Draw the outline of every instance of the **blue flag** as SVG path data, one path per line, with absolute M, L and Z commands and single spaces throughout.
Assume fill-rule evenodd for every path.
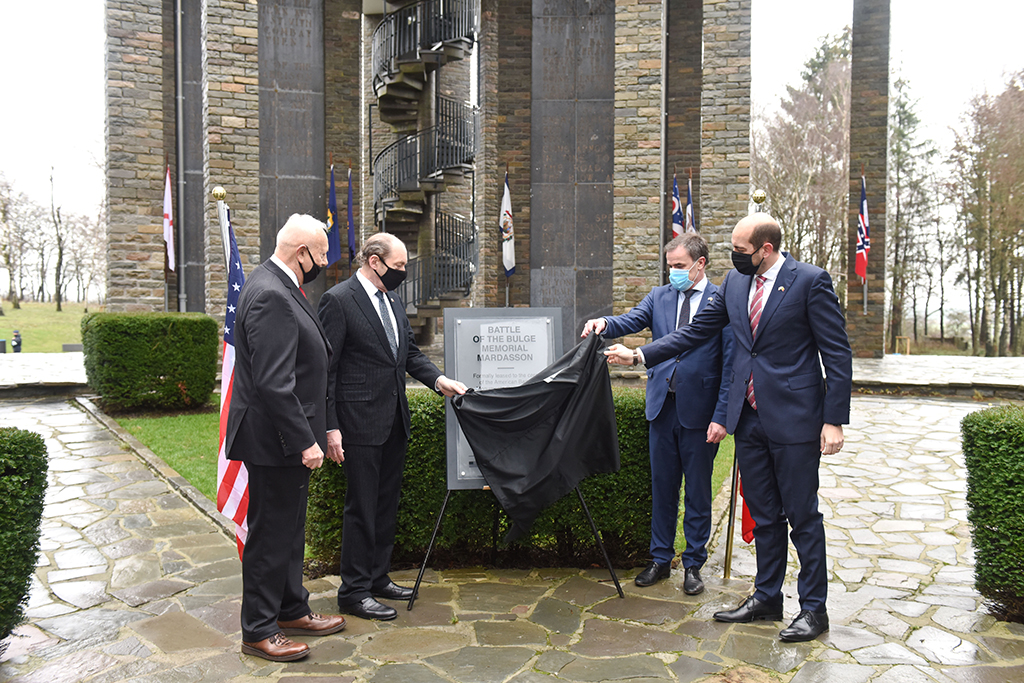
M 341 252 L 339 230 L 337 226 L 337 209 L 334 172 L 333 163 L 331 166 L 331 177 L 328 206 L 327 211 L 328 241 L 328 249 L 327 254 L 328 268 L 341 258 Z
M 349 266 L 351 267 L 356 254 L 356 249 L 355 230 L 353 212 L 353 194 L 351 168 L 349 168 L 348 173 L 347 219 L 348 244 L 349 258 Z

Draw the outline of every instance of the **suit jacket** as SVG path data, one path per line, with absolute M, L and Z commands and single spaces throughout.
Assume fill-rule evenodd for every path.
M 679 354 L 674 361 L 647 367 L 646 416 L 649 421 L 655 420 L 662 408 L 668 393 L 670 378 L 675 370 L 677 384 L 676 407 L 679 424 L 688 429 L 706 429 L 711 421 L 725 425 L 731 376 L 733 333 L 728 327 L 687 353 Z M 647 328 L 651 329 L 654 341 L 660 339 L 674 331 L 676 327 L 678 293 L 670 284 L 654 288 L 636 307 L 624 315 L 608 317 L 604 335 L 610 338 L 638 332 Z M 692 295 L 690 307 L 696 306 L 698 314 L 715 298 L 719 288 L 709 281 L 701 296 Z
M 752 278 L 733 270 L 727 274 L 714 301 L 704 307 L 689 326 L 643 347 L 642 352 L 648 365 L 656 365 L 698 345 L 728 325 L 733 329 L 735 345 L 726 426 L 728 433 L 734 433 L 744 403 L 747 379 L 753 374 L 754 389 L 762 425 L 768 437 L 779 443 L 804 443 L 818 440 L 824 423 L 845 424 L 849 422 L 852 381 L 852 354 L 845 328 L 845 321 L 828 273 L 820 268 L 799 262 L 785 253 L 786 259 L 761 314 L 756 340 L 752 338 L 749 322 L 748 296 Z
M 442 373 L 418 348 L 401 299 L 393 292 L 386 293 L 397 322 L 398 355 L 393 356 L 375 304 L 371 300 L 354 274 L 347 280 L 336 285 L 322 295 L 318 311 L 323 327 L 334 350 L 329 369 L 328 408 L 328 430 L 340 428 L 345 443 L 380 446 L 389 437 L 399 405 L 406 437 L 410 434 L 410 419 L 405 390 L 405 377 L 407 373 L 432 389 Z
M 240 293 L 235 328 L 235 372 L 227 426 L 226 458 L 264 466 L 302 466 L 301 451 L 317 443 L 326 453 L 327 411 L 327 374 L 331 349 L 315 312 L 303 293 L 277 265 L 268 261 L 257 267 L 250 275 Z

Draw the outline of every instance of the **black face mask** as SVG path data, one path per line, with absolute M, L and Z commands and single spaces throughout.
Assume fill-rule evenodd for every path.
M 321 267 L 316 262 L 307 246 L 307 252 L 310 256 L 312 264 L 308 271 L 302 268 L 301 262 L 299 265 L 303 275 L 302 284 L 307 284 L 315 280 L 321 271 Z
M 754 264 L 752 260 L 753 254 L 747 254 L 733 250 L 731 253 L 732 264 L 737 271 L 744 275 L 750 276 L 755 275 L 763 262 L 763 256 L 761 262 Z
M 384 274 L 378 274 L 382 283 L 386 290 L 391 291 L 395 290 L 406 278 L 407 272 L 403 270 L 392 269 L 381 258 L 380 262 L 384 265 L 386 270 Z

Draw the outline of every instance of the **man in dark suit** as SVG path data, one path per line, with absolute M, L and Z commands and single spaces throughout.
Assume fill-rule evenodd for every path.
M 727 328 L 688 353 L 677 356 L 674 362 L 649 367 L 646 391 L 646 416 L 650 424 L 649 437 L 652 486 L 651 562 L 635 579 L 636 586 L 647 587 L 670 575 L 676 533 L 680 487 L 685 477 L 683 522 L 686 548 L 682 555 L 685 594 L 696 595 L 705 590 L 700 571 L 707 559 L 706 544 L 711 533 L 711 477 L 718 444 L 727 433 L 724 427 L 732 358 L 732 331 Z M 670 241 L 665 248 L 666 261 L 670 271 L 669 284 L 654 288 L 635 308 L 623 315 L 586 321 L 582 334 L 584 338 L 592 331 L 616 338 L 650 328 L 655 341 L 689 324 L 695 315 L 713 300 L 719 289 L 704 276 L 709 254 L 706 241 L 697 233 L 686 233 Z
M 409 600 L 413 589 L 396 585 L 389 576 L 403 468 L 410 431 L 410 417 L 405 391 L 405 373 L 446 396 L 465 393 L 466 386 L 445 376 L 417 347 L 402 300 L 392 292 L 404 279 L 408 254 L 403 242 L 389 233 L 376 233 L 365 242 L 358 256 L 360 267 L 356 274 L 323 294 L 318 313 L 333 351 L 328 376 L 327 457 L 344 465 L 347 483 L 340 565 L 342 584 L 337 595 L 341 611 L 368 619 L 393 620 L 398 612 L 376 599 Z
M 325 225 L 311 216 L 294 214 L 278 233 L 275 254 L 251 273 L 240 293 L 234 331 L 236 355 L 234 381 L 228 418 L 225 449 L 228 459 L 244 461 L 248 475 L 248 532 L 242 558 L 243 591 L 241 612 L 242 652 L 274 661 L 290 661 L 308 655 L 308 645 L 291 641 L 287 635 L 326 635 L 344 629 L 344 617 L 314 614 L 308 604 L 308 592 L 302 585 L 305 521 L 310 471 L 321 466 L 327 442 L 327 372 L 331 350 L 314 311 L 300 288 L 300 282 L 310 282 L 326 262 L 327 241 Z
M 782 232 L 776 220 L 761 212 L 740 220 L 732 234 L 734 271 L 729 271 L 714 302 L 704 308 L 690 326 L 634 351 L 618 345 L 608 350 L 609 363 L 626 364 L 640 362 L 655 366 L 693 348 L 730 324 L 736 344 L 725 428 L 735 435 L 737 457 L 744 484 L 744 496 L 753 518 L 757 567 L 754 593 L 736 609 L 715 613 L 714 619 L 724 622 L 783 619 L 782 588 L 786 570 L 788 522 L 801 565 L 798 581 L 800 611 L 789 627 L 779 633 L 783 641 L 810 641 L 828 629 L 825 536 L 817 499 L 819 456 L 836 454 L 843 446 L 843 425 L 849 421 L 853 361 L 842 313 L 828 273 L 779 251 Z

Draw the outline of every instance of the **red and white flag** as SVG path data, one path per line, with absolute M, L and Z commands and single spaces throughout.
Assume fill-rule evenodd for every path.
M 174 229 L 170 170 L 168 165 L 166 173 L 165 189 L 163 203 L 163 234 L 166 246 L 168 268 L 173 271 L 175 270 Z
M 870 251 L 870 240 L 868 210 L 866 195 L 866 183 L 863 174 L 861 180 L 862 187 L 856 247 L 855 266 L 855 271 L 863 280 L 866 279 L 868 259 L 868 255 Z
M 228 266 L 228 292 L 225 319 L 221 387 L 220 432 L 217 485 L 217 510 L 236 523 L 236 537 L 239 554 L 241 559 L 247 534 L 248 480 L 247 470 L 241 461 L 227 459 L 225 449 L 226 430 L 233 386 L 235 358 L 235 349 L 233 341 L 236 313 L 239 295 L 245 280 L 236 240 L 230 225 L 230 214 L 227 210 L 227 233 L 230 245 L 230 256 Z

